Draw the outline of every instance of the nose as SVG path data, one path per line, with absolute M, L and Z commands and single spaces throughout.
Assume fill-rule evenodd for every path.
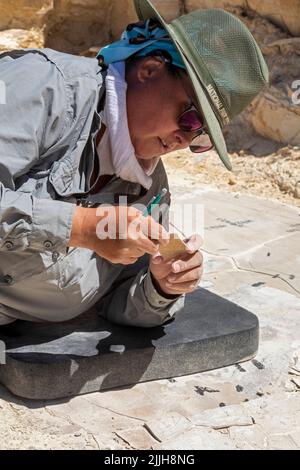
M 171 144 L 172 150 L 177 150 L 186 148 L 190 145 L 192 138 L 192 137 L 191 133 L 185 132 L 180 129 L 177 129 L 177 130 L 173 132 L 172 137 Z

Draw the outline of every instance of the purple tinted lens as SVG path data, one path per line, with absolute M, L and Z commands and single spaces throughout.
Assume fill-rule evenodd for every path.
M 212 143 L 209 135 L 204 133 L 201 133 L 195 137 L 192 141 L 190 145 L 190 150 L 195 153 L 201 153 L 206 152 L 214 147 Z
M 179 127 L 184 131 L 188 132 L 192 132 L 200 130 L 203 126 L 203 123 L 198 113 L 194 110 L 189 110 L 185 112 L 179 117 L 178 123 Z
M 191 144 L 190 149 L 193 153 L 201 153 L 206 152 L 212 149 L 214 147 L 211 145 L 203 147 L 205 146 L 196 146 L 192 145 Z

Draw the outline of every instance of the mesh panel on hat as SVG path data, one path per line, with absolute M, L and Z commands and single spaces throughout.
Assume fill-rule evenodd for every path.
M 262 56 L 253 37 L 240 20 L 223 10 L 213 9 L 196 11 L 178 18 L 185 31 L 189 42 L 198 52 L 202 58 L 215 86 L 228 114 L 232 118 L 243 110 L 261 90 L 267 80 L 261 65 Z M 191 22 L 191 14 L 193 17 Z

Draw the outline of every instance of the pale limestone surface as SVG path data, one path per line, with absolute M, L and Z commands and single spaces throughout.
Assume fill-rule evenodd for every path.
M 213 189 L 192 196 L 199 202 L 204 201 L 206 210 L 205 253 L 206 272 L 202 281 L 203 286 L 251 310 L 259 317 L 261 328 L 260 348 L 256 360 L 214 371 L 176 379 L 139 384 L 131 388 L 83 396 L 61 403 L 39 403 L 16 399 L 0 387 L 0 448 L 100 449 L 109 448 L 236 448 L 262 449 L 269 448 L 300 448 L 299 412 L 300 366 L 299 232 L 300 228 L 299 210 L 261 199 L 228 195 Z M 9 29 L 0 34 L 2 50 L 13 47 L 32 47 L 31 27 L 39 28 L 35 45 L 39 46 L 45 40 L 47 45 L 70 51 L 83 50 L 93 44 L 100 45 L 118 36 L 124 25 L 135 20 L 131 2 L 101 1 L 107 7 L 104 14 L 99 8 L 99 0 L 64 0 L 56 3 L 58 10 L 54 9 L 54 0 L 8 0 L 0 3 L 0 30 Z M 264 95 L 252 122 L 258 133 L 284 141 L 299 137 L 299 110 L 291 104 L 290 95 L 284 91 L 284 99 L 275 93 L 273 85 L 270 99 Z M 298 0 L 290 0 L 288 9 L 285 2 L 247 0 L 249 5 L 263 15 L 280 14 L 293 35 L 299 35 L 298 16 L 293 8 L 299 6 Z M 183 1 L 157 1 L 165 18 L 177 17 L 177 10 L 196 8 L 203 5 L 205 0 Z M 283 73 L 282 61 L 287 45 L 276 45 L 263 33 L 265 55 L 272 49 L 278 58 L 278 70 Z M 239 0 L 209 1 L 209 6 L 244 5 L 244 1 Z M 288 88 L 297 77 L 297 62 L 291 54 L 293 65 L 288 68 L 296 75 L 282 81 Z M 187 202 L 186 189 L 173 188 L 173 201 L 179 195 Z M 275 113 L 281 102 L 285 109 L 285 118 L 274 119 Z M 288 46 L 297 52 L 298 44 L 294 41 Z M 219 408 L 219 403 L 225 403 L 226 407 Z M 19 32 L 12 32 L 9 28 L 16 28 Z M 283 3 L 284 9 L 277 11 Z
M 207 187 L 189 196 L 186 188 L 172 187 L 173 201 L 205 203 L 205 246 L 206 271 L 202 282 L 203 286 L 243 306 L 256 314 L 260 321 L 260 345 L 258 354 L 254 360 L 217 370 L 169 380 L 162 380 L 139 384 L 130 388 L 90 394 L 63 401 L 47 402 L 32 402 L 13 397 L 4 388 L 0 388 L 0 448 L 95 449 L 294 449 L 300 449 L 300 304 L 299 285 L 300 263 L 299 250 L 300 242 L 299 209 L 267 200 L 226 193 Z

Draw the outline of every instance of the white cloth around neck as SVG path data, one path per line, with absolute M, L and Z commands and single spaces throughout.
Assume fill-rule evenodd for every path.
M 151 188 L 152 182 L 151 176 L 160 158 L 153 158 L 150 169 L 144 170 L 136 157 L 135 150 L 132 144 L 128 127 L 126 100 L 127 84 L 125 80 L 125 62 L 118 62 L 109 66 L 108 72 L 106 78 L 106 93 L 105 106 L 101 114 L 102 120 L 106 127 L 106 130 L 97 148 L 100 161 L 100 174 L 113 174 L 127 181 L 140 184 L 147 189 Z

